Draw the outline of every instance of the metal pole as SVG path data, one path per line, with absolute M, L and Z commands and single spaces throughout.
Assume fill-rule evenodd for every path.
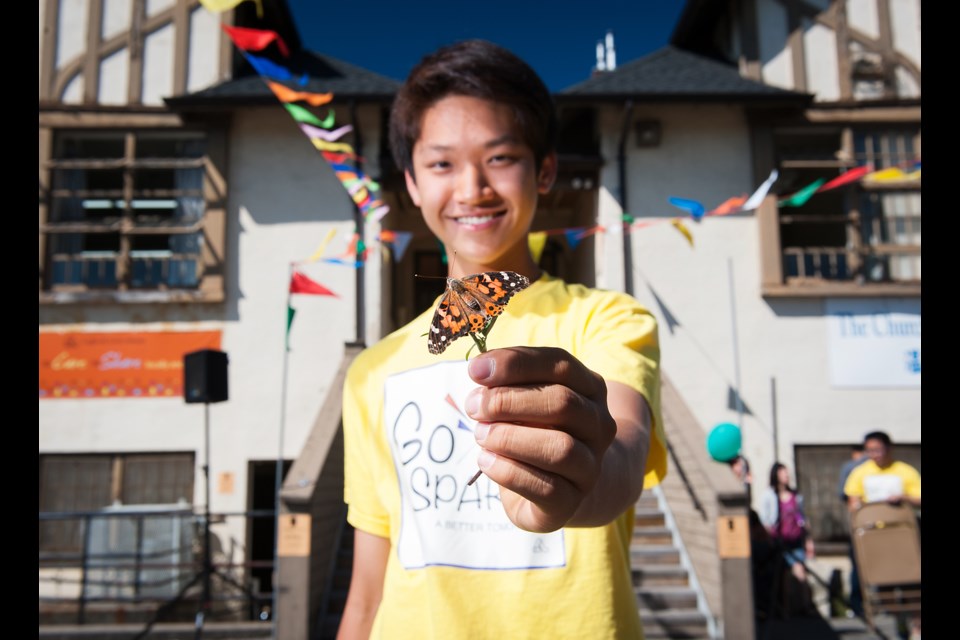
M 735 375 L 735 389 L 737 416 L 737 424 L 741 431 L 741 442 L 743 435 L 743 406 L 741 398 L 741 384 L 738 339 L 736 309 L 732 258 L 728 258 L 728 273 L 730 297 L 732 337 Z
M 205 462 L 203 467 L 205 482 L 205 497 L 203 543 L 203 591 L 201 607 L 198 611 L 195 622 L 195 638 L 199 639 L 202 635 L 205 618 L 211 603 L 211 578 L 212 570 L 210 522 L 211 516 L 210 504 L 211 500 L 210 481 L 210 435 L 209 402 L 204 402 L 205 412 L 204 425 L 205 437 Z
M 624 292 L 630 295 L 635 295 L 634 287 L 632 237 L 629 232 L 630 225 L 625 223 L 628 212 L 628 195 L 626 165 L 627 161 L 626 144 L 633 115 L 634 105 L 632 100 L 627 100 L 625 108 L 618 148 L 618 177 L 620 193 L 620 205 L 622 210 L 621 221 L 621 227 L 623 246 L 624 274 Z
M 779 460 L 778 426 L 777 419 L 777 405 L 776 382 L 775 377 L 771 377 L 771 393 L 772 415 L 772 425 L 773 443 L 774 461 Z
M 271 594 L 272 638 L 278 638 L 278 626 L 277 619 L 280 584 L 280 570 L 278 549 L 280 513 L 280 494 L 282 486 L 285 423 L 289 350 L 289 322 L 284 334 L 281 399 L 278 441 L 278 451 L 275 469 L 274 506 L 275 532 L 273 563 L 273 576 Z M 292 280 L 294 266 L 292 262 L 289 266 L 288 281 L 287 312 L 289 314 L 291 295 L 289 291 L 289 284 Z

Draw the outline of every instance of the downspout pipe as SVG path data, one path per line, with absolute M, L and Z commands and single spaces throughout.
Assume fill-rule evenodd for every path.
M 357 242 L 355 294 L 355 340 L 351 346 L 365 347 L 365 262 L 362 258 L 363 251 L 366 246 L 364 217 L 358 205 L 353 201 L 355 232 L 357 236 Z M 363 139 L 362 130 L 357 115 L 357 107 L 355 99 L 349 102 L 349 113 L 355 139 L 355 149 L 357 149 L 357 156 L 355 161 L 358 174 L 363 175 Z
M 618 161 L 619 200 L 624 217 L 628 214 L 627 164 L 626 145 L 633 117 L 634 105 L 633 100 L 627 100 L 624 106 L 624 113 L 618 146 Z M 622 230 L 624 280 L 624 289 L 627 294 L 634 295 L 633 263 L 632 241 L 627 225 L 622 222 Z

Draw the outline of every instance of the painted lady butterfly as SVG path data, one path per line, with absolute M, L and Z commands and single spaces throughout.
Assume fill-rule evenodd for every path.
M 514 294 L 529 286 L 531 282 L 527 277 L 511 271 L 492 271 L 467 276 L 461 279 L 446 277 L 446 291 L 440 300 L 433 317 L 428 338 L 428 346 L 430 354 L 441 354 L 453 341 L 462 336 L 483 330 L 491 320 L 502 313 L 507 303 Z

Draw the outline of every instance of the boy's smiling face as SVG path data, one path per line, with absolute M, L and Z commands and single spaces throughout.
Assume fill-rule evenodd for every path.
M 529 253 L 527 236 L 536 210 L 538 195 L 548 192 L 556 176 L 556 159 L 554 154 L 547 156 L 537 171 L 533 150 L 523 142 L 510 106 L 482 99 L 459 95 L 450 95 L 440 100 L 423 113 L 419 137 L 413 147 L 412 160 L 416 178 L 406 173 L 408 191 L 432 231 L 443 243 L 449 255 L 456 251 L 456 260 L 451 260 L 454 277 L 490 270 L 510 270 L 535 278 L 540 271 Z

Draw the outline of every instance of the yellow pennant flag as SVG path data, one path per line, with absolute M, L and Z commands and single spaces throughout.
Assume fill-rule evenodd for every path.
M 675 218 L 670 221 L 673 226 L 686 238 L 691 247 L 695 246 L 694 245 L 693 236 L 687 228 L 679 218 Z
M 318 138 L 314 138 L 310 140 L 316 148 L 321 151 L 331 151 L 335 152 L 340 151 L 348 153 L 353 153 L 354 151 L 352 146 L 346 143 L 332 143 Z
M 321 258 L 325 252 L 326 248 L 337 232 L 337 228 L 331 228 L 324 239 L 315 251 L 305 262 L 314 262 Z
M 547 233 L 540 231 L 542 232 L 532 232 L 528 234 L 528 244 L 535 263 L 539 263 L 541 257 L 544 249 L 547 238 Z
M 883 182 L 900 181 L 906 179 L 906 174 L 901 169 L 894 167 L 886 169 L 868 174 L 864 177 L 865 181 Z
M 209 11 L 216 13 L 220 13 L 232 9 L 245 0 L 200 0 L 201 5 Z M 257 14 L 258 18 L 263 18 L 263 10 L 261 0 L 252 0 L 257 5 Z

